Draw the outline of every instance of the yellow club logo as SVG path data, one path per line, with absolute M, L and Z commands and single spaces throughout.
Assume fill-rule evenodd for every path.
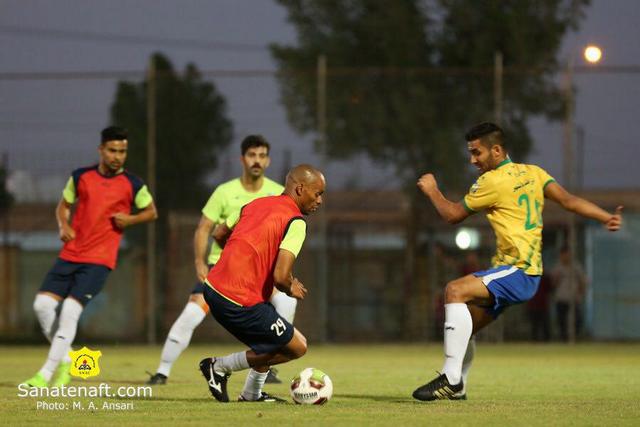
M 72 361 L 70 372 L 71 375 L 85 379 L 91 377 L 99 375 L 100 371 L 98 360 L 102 355 L 100 351 L 93 351 L 86 347 L 84 347 L 76 351 L 70 351 L 69 355 Z

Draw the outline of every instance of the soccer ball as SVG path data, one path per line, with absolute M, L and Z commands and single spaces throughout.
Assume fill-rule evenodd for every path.
M 290 393 L 293 400 L 296 404 L 313 404 L 320 405 L 325 403 L 331 398 L 333 390 L 333 385 L 331 380 L 328 375 L 318 369 L 312 368 L 307 368 L 302 371 L 292 380 L 290 388 Z

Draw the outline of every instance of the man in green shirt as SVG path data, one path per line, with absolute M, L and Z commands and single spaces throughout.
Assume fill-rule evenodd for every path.
M 216 226 L 225 222 L 228 217 L 238 213 L 244 205 L 258 198 L 262 197 L 282 194 L 284 187 L 264 176 L 264 172 L 270 163 L 269 152 L 270 146 L 264 137 L 257 135 L 248 135 L 241 144 L 241 162 L 243 170 L 240 177 L 221 184 L 215 190 L 202 210 L 202 215 L 194 236 L 194 261 L 198 281 L 190 296 L 186 306 L 171 328 L 164 345 L 159 366 L 155 374 L 151 376 L 148 384 L 165 384 L 173 364 L 189 344 L 193 331 L 203 320 L 209 311 L 209 307 L 203 297 L 204 281 L 210 269 L 219 260 L 223 248 L 214 239 L 207 258 L 207 250 L 210 238 Z M 297 301 L 276 289 L 272 296 L 271 301 L 280 315 L 293 323 Z M 270 382 L 280 382 L 272 373 Z

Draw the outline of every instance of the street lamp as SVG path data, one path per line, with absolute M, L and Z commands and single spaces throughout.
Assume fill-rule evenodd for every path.
M 602 52 L 600 48 L 598 46 L 594 45 L 588 45 L 584 50 L 584 58 L 590 63 L 594 64 L 599 62 L 602 56 Z
M 564 86 L 564 92 L 566 105 L 565 110 L 566 113 L 564 127 L 563 157 L 564 161 L 564 184 L 569 191 L 575 191 L 575 173 L 574 169 L 575 161 L 575 156 L 573 144 L 573 135 L 575 127 L 574 120 L 575 101 L 573 93 L 573 78 L 575 62 L 575 58 L 573 54 L 568 57 L 565 71 Z M 574 214 L 568 213 L 567 218 L 568 231 L 567 244 L 570 253 L 569 272 L 570 289 L 574 290 L 576 281 L 575 273 L 576 225 Z M 602 51 L 597 45 L 587 45 L 582 52 L 584 60 L 591 64 L 596 64 L 602 59 Z M 575 342 L 575 330 L 576 308 L 575 296 L 573 294 L 570 302 L 569 317 L 567 324 L 569 342 Z
M 566 106 L 566 111 L 564 133 L 564 181 L 567 188 L 573 190 L 574 184 L 574 176 L 573 172 L 574 156 L 572 140 L 575 126 L 574 121 L 575 100 L 573 93 L 573 80 L 575 61 L 574 55 L 571 55 L 567 61 L 565 72 L 564 87 L 564 91 Z M 597 46 L 592 44 L 585 47 L 583 51 L 583 57 L 586 62 L 590 64 L 596 64 L 602 59 L 602 50 Z

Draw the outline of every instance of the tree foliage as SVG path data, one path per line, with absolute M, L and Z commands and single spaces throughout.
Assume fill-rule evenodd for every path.
M 316 62 L 319 54 L 325 54 L 329 63 L 327 139 L 329 157 L 341 158 L 364 152 L 377 161 L 394 164 L 400 177 L 412 183 L 418 174 L 427 170 L 434 171 L 450 185 L 458 185 L 465 175 L 460 172 L 465 149 L 463 135 L 466 128 L 478 122 L 493 119 L 493 65 L 495 51 L 503 54 L 505 70 L 503 122 L 513 156 L 522 159 L 532 146 L 527 126 L 528 119 L 536 114 L 557 119 L 562 110 L 562 97 L 554 77 L 559 66 L 556 57 L 564 35 L 577 25 L 589 0 L 544 0 L 528 1 L 506 0 L 438 0 L 434 1 L 400 0 L 391 2 L 380 0 L 277 0 L 288 11 L 288 19 L 297 32 L 297 46 L 272 45 L 272 54 L 278 64 L 281 93 L 291 124 L 301 133 L 314 131 L 316 127 Z
M 153 58 L 156 70 L 156 165 L 157 187 L 152 189 L 157 204 L 161 210 L 172 208 L 201 208 L 210 192 L 210 188 L 205 185 L 204 178 L 217 166 L 217 153 L 232 141 L 232 123 L 227 117 L 226 99 L 219 93 L 213 83 L 204 81 L 195 65 L 188 63 L 182 75 L 178 74 L 169 60 L 161 54 L 155 54 Z M 118 83 L 115 100 L 111 108 L 111 121 L 115 124 L 129 129 L 130 140 L 127 168 L 144 178 L 147 170 L 147 83 L 135 83 L 122 81 Z

